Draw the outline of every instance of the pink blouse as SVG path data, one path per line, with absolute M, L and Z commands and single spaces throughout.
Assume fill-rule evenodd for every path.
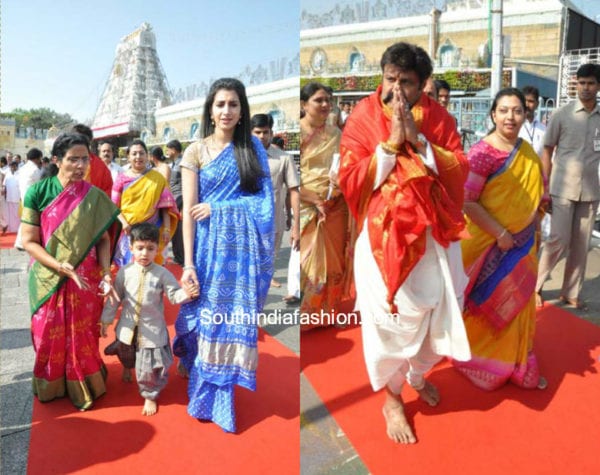
M 486 142 L 481 140 L 472 147 L 468 153 L 469 173 L 465 185 L 465 201 L 478 201 L 480 195 L 489 176 L 498 170 L 504 164 L 510 153 L 505 151 L 498 150 Z

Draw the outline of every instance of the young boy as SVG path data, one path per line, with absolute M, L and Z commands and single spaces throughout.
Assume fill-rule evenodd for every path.
M 115 280 L 114 289 L 121 301 L 107 300 L 101 318 L 101 335 L 107 337 L 107 328 L 114 320 L 118 307 L 123 307 L 116 329 L 117 340 L 105 349 L 105 354 L 109 355 L 116 354 L 124 367 L 122 380 L 131 382 L 131 369 L 135 367 L 139 391 L 145 403 L 141 414 L 151 416 L 157 412 L 157 397 L 167 383 L 168 371 L 173 359 L 164 313 L 163 292 L 172 304 L 179 304 L 198 297 L 198 287 L 191 285 L 182 290 L 173 275 L 165 268 L 153 262 L 158 251 L 159 231 L 157 227 L 149 223 L 141 223 L 132 226 L 130 233 L 130 249 L 134 257 L 134 261 L 120 269 Z

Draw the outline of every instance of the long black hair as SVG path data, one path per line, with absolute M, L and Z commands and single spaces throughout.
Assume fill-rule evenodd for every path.
M 163 162 L 167 159 L 164 155 L 162 147 L 158 146 L 155 146 L 150 149 L 150 155 L 154 158 L 161 162 Z
M 215 81 L 211 86 L 204 104 L 202 127 L 202 136 L 207 137 L 214 133 L 215 126 L 211 119 L 211 112 L 216 94 L 221 90 L 235 91 L 240 102 L 240 121 L 234 129 L 233 140 L 234 152 L 240 177 L 240 188 L 246 192 L 255 193 L 261 189 L 260 180 L 265 174 L 259 162 L 252 140 L 250 116 L 250 110 L 245 88 L 242 82 L 234 78 L 222 78 Z

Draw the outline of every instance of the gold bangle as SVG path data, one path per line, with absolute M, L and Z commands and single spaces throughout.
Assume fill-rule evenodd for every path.
M 393 155 L 397 154 L 401 148 L 397 145 L 389 140 L 385 142 L 381 142 L 380 145 L 383 151 L 388 154 Z

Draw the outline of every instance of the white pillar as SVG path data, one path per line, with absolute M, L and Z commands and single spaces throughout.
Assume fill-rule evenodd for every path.
M 502 13 L 503 0 L 491 0 L 491 8 L 490 13 L 492 21 L 492 53 L 491 76 L 490 95 L 493 99 L 496 94 L 502 87 L 503 51 L 502 30 L 502 25 L 503 11 Z

